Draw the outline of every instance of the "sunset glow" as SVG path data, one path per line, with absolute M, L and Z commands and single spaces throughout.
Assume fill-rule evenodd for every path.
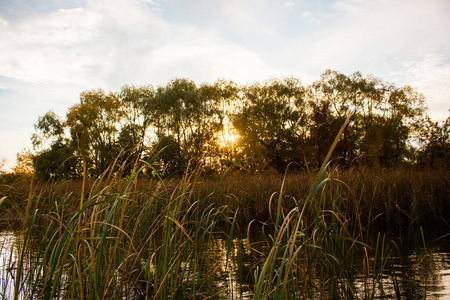
M 223 147 L 233 147 L 236 143 L 239 138 L 239 135 L 232 129 L 227 126 L 225 126 L 223 130 L 221 132 L 219 139 L 219 144 Z
M 445 120 L 448 114 L 450 69 L 449 48 L 450 35 L 443 29 L 450 27 L 450 2 L 445 0 L 425 1 L 332 0 L 328 1 L 196 1 L 194 6 L 190 1 L 136 0 L 118 0 L 113 2 L 102 0 L 83 0 L 51 1 L 38 0 L 34 1 L 1 1 L 0 12 L 0 34 L 3 42 L 0 51 L 0 121 L 0 161 L 5 160 L 6 166 L 12 166 L 19 151 L 25 147 L 31 147 L 30 138 L 38 117 L 51 110 L 62 117 L 68 107 L 77 102 L 82 91 L 100 88 L 117 92 L 123 85 L 162 85 L 174 78 L 189 78 L 198 83 L 211 83 L 220 78 L 242 84 L 262 81 L 272 77 L 296 76 L 306 85 L 318 79 L 323 70 L 332 69 L 348 74 L 358 71 L 365 75 L 371 74 L 400 86 L 407 84 L 417 88 L 426 98 L 430 117 L 436 121 Z M 236 142 L 236 132 L 216 136 L 223 144 Z

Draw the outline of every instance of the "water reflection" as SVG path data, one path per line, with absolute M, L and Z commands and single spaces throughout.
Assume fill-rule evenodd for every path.
M 17 253 L 18 253 L 19 246 L 22 241 L 22 236 L 12 231 L 1 231 L 0 234 L 0 299 L 12 299 L 14 294 L 14 287 L 17 267 L 18 257 Z M 18 299 L 23 299 L 23 293 L 20 293 Z
M 398 292 L 403 299 L 448 299 L 450 296 L 450 254 L 447 249 L 437 248 L 424 253 L 418 254 L 413 254 L 407 257 L 401 257 L 395 256 L 391 258 L 391 264 L 385 268 L 377 286 L 382 287 L 374 291 L 369 289 L 367 283 L 368 278 L 361 275 L 356 278 L 355 286 L 359 290 L 358 297 L 362 299 L 371 298 L 372 295 L 377 298 L 397 298 Z M 374 273 L 370 273 L 369 279 Z
M 402 244 L 391 243 L 392 251 L 383 268 L 382 272 L 378 276 L 372 269 L 365 274 L 363 262 L 364 258 L 363 253 L 357 253 L 354 266 L 356 275 L 354 279 L 355 294 L 358 299 L 376 299 L 397 298 L 399 294 L 402 299 L 450 299 L 450 246 L 448 242 L 443 245 L 434 247 L 431 241 L 427 243 L 427 248 L 412 246 L 413 240 L 407 243 Z M 257 267 L 261 268 L 270 249 L 265 238 L 258 236 L 255 242 L 249 243 L 248 238 L 235 238 L 230 241 L 221 235 L 217 235 L 210 243 L 208 247 L 212 250 L 208 257 L 210 262 L 221 262 L 216 275 L 212 277 L 212 283 L 215 287 L 227 290 L 227 293 L 222 294 L 222 299 L 252 299 L 255 280 L 255 272 Z M 369 265 L 373 265 L 375 253 L 369 251 Z M 315 298 L 320 299 L 324 296 L 317 293 Z M 317 279 L 317 286 L 321 286 L 320 279 Z
M 223 290 L 222 298 L 227 299 L 253 299 L 253 289 L 255 282 L 255 271 L 257 266 L 261 266 L 264 262 L 264 258 L 270 249 L 268 245 L 265 241 L 258 239 L 254 242 L 249 242 L 248 238 L 236 238 L 230 239 L 222 234 L 216 234 L 213 239 L 208 242 L 207 262 L 211 264 L 210 268 L 217 264 L 217 271 L 212 277 L 211 284 L 218 290 Z
M 361 299 L 376 298 L 394 298 L 399 294 L 405 299 L 450 299 L 450 247 L 449 243 L 434 247 L 430 244 L 426 249 L 393 243 L 398 246 L 392 248 L 403 255 L 394 255 L 388 259 L 380 277 L 375 279 L 373 270 L 365 271 L 364 260 L 362 253 L 355 261 L 355 272 L 354 285 L 356 289 L 356 296 Z M 199 298 L 212 297 L 216 299 L 252 299 L 257 268 L 261 268 L 270 249 L 266 237 L 258 233 L 252 233 L 250 242 L 247 237 L 228 238 L 224 233 L 215 235 L 203 245 L 198 245 L 198 251 L 204 253 L 204 259 L 198 261 L 201 274 L 196 274 L 202 281 L 204 286 L 200 289 L 203 294 L 198 294 Z M 0 235 L 0 299 L 13 299 L 18 250 L 22 241 L 22 237 L 19 233 L 11 231 L 2 231 Z M 26 299 L 26 286 L 21 286 L 18 299 Z M 374 253 L 369 253 L 368 258 L 373 261 Z M 185 262 L 184 268 L 189 268 L 191 262 Z

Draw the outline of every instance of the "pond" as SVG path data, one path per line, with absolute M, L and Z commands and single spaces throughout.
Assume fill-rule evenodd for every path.
M 447 236 L 441 239 L 436 238 L 446 235 L 432 228 L 423 235 L 411 237 L 406 233 L 384 229 L 387 237 L 395 245 L 397 255 L 392 256 L 389 262 L 392 268 L 386 268 L 378 279 L 383 290 L 372 291 L 367 286 L 371 279 L 364 270 L 365 266 L 364 262 L 365 256 L 372 260 L 376 253 L 361 253 L 354 261 L 355 276 L 353 284 L 357 299 L 382 298 L 395 298 L 399 292 L 406 299 L 450 299 L 450 244 Z M 222 234 L 215 234 L 206 246 L 208 255 L 202 270 L 215 270 L 210 273 L 200 275 L 208 278 L 208 285 L 212 288 L 223 292 L 216 298 L 227 299 L 252 299 L 254 295 L 255 278 L 270 250 L 267 240 L 267 235 L 256 229 L 250 236 L 240 236 L 230 240 Z M 0 234 L 0 299 L 13 299 L 15 288 L 16 271 L 18 263 L 18 252 L 23 241 L 23 236 L 18 232 L 3 230 Z M 25 299 L 27 286 L 23 284 L 18 284 L 18 299 Z M 27 268 L 25 262 L 23 270 L 26 276 Z M 375 241 L 377 229 L 372 234 Z M 138 293 L 130 298 L 140 298 Z M 200 292 L 198 298 L 203 298 Z M 317 300 L 321 296 L 316 294 Z

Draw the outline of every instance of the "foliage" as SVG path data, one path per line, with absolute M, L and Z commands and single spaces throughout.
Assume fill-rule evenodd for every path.
M 305 87 L 297 78 L 272 79 L 264 82 L 243 86 L 230 81 L 219 80 L 212 84 L 205 83 L 199 86 L 189 79 L 176 79 L 163 86 L 125 86 L 117 93 L 100 90 L 83 91 L 80 97 L 80 102 L 69 108 L 64 120 L 51 111 L 38 119 L 32 139 L 35 149 L 40 149 L 35 158 L 38 175 L 45 178 L 70 178 L 81 176 L 84 163 L 90 176 L 97 176 L 112 166 L 121 167 L 123 175 L 128 175 L 148 157 L 160 151 L 157 171 L 166 174 L 181 174 L 187 166 L 201 165 L 214 172 L 222 172 L 230 166 L 252 173 L 271 172 L 281 173 L 292 163 L 291 168 L 318 169 L 347 114 L 356 108 L 354 115 L 336 146 L 332 161 L 348 167 L 355 164 L 377 168 L 386 168 L 417 163 L 435 167 L 435 156 L 444 161 L 446 156 L 437 148 L 432 132 L 439 132 L 425 114 L 424 97 L 408 86 L 398 88 L 372 76 L 363 77 L 359 72 L 347 76 L 336 71 L 326 70 L 320 79 Z M 431 156 L 432 163 L 425 163 L 424 159 Z M 417 140 L 421 140 L 421 149 L 417 148 Z M 147 170 L 149 175 L 154 170 Z
M 34 174 L 33 157 L 33 153 L 28 149 L 24 148 L 22 151 L 17 154 L 17 156 L 16 165 L 11 168 L 12 172 L 17 175 L 27 178 L 32 176 Z
M 67 116 L 67 125 L 70 132 L 71 146 L 78 150 L 76 154 L 81 155 L 87 162 L 87 167 L 91 174 L 97 175 L 102 173 L 113 163 L 119 152 L 116 143 L 118 136 L 118 126 L 121 120 L 122 114 L 120 110 L 120 103 L 116 95 L 112 93 L 106 95 L 105 91 L 100 90 L 86 91 L 80 94 L 80 103 L 70 107 Z
M 300 160 L 298 149 L 304 140 L 307 117 L 304 98 L 305 90 L 300 81 L 293 78 L 287 78 L 283 80 L 273 80 L 260 84 L 255 84 L 245 89 L 243 103 L 241 109 L 235 113 L 232 119 L 232 123 L 241 137 L 241 142 L 238 146 L 241 152 L 240 159 L 245 160 L 248 167 L 262 171 L 268 166 L 282 173 L 290 162 Z
M 422 132 L 420 139 L 422 146 L 418 154 L 418 164 L 424 167 L 439 168 L 449 169 L 450 165 L 450 116 L 441 124 L 432 121 L 428 118 L 426 119 L 424 124 L 419 128 Z
M 156 160 L 160 163 L 159 171 L 161 175 L 166 175 L 175 173 L 180 169 L 178 164 L 180 160 L 178 156 L 179 156 L 180 152 L 180 146 L 173 136 L 162 136 L 158 142 L 155 148 L 155 152 L 157 156 Z
M 73 155 L 73 149 L 69 148 L 66 145 L 59 143 L 51 145 L 50 149 L 45 150 L 36 155 L 34 155 L 33 160 L 36 170 L 36 175 L 40 178 L 48 180 L 48 179 L 59 178 L 76 178 L 79 171 L 77 169 L 79 164 L 78 157 Z

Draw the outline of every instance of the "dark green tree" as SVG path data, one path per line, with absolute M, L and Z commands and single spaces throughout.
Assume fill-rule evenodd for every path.
M 415 130 L 422 121 L 425 115 L 424 97 L 408 86 L 399 89 L 392 86 L 383 90 L 383 95 L 381 104 L 378 109 L 378 114 L 370 116 L 370 120 L 364 120 L 363 130 L 364 134 L 361 145 L 361 151 L 364 156 L 366 164 L 370 166 L 390 167 L 398 165 L 412 159 L 412 148 L 410 141 L 416 133 Z
M 47 146 L 48 148 L 43 149 L 33 156 L 33 162 L 37 176 L 44 179 L 63 178 L 73 178 L 77 176 L 78 171 L 77 167 L 79 162 L 74 153 L 74 149 L 70 144 L 70 139 L 67 138 L 65 133 L 67 126 L 63 120 L 52 111 L 50 111 L 38 118 L 38 122 L 35 125 L 35 132 L 32 136 L 33 148 L 38 149 Z
M 322 100 L 320 101 L 311 101 L 310 105 L 312 109 L 311 115 L 309 143 L 314 151 L 309 153 L 308 162 L 314 167 L 319 169 L 331 145 L 343 122 L 342 122 L 332 114 L 329 101 Z
M 419 138 L 421 145 L 417 155 L 417 162 L 420 167 L 430 167 L 434 169 L 439 168 L 450 168 L 450 117 L 449 117 L 439 125 L 439 122 L 434 122 L 428 117 L 421 128 L 421 134 Z
M 76 178 L 80 173 L 80 158 L 74 155 L 74 149 L 64 144 L 56 143 L 51 145 L 49 149 L 43 150 L 33 157 L 33 161 L 36 171 L 36 175 L 40 178 L 47 179 Z
M 325 149 L 331 145 L 332 141 L 332 137 L 336 135 L 340 127 L 353 109 L 357 108 L 355 116 L 351 119 L 338 144 L 334 152 L 341 165 L 348 165 L 352 163 L 356 157 L 362 154 L 361 149 L 361 143 L 364 138 L 364 130 L 372 125 L 373 120 L 381 110 L 381 105 L 383 97 L 385 86 L 380 80 L 370 76 L 365 78 L 358 72 L 348 76 L 336 71 L 327 70 L 321 75 L 321 79 L 315 82 L 309 87 L 308 91 L 314 122 L 311 129 L 312 137 L 315 142 L 316 150 L 315 159 L 323 159 Z M 326 127 L 329 131 L 328 135 L 324 136 Z M 324 127 L 322 129 L 314 128 L 318 126 Z M 326 112 L 327 116 L 319 117 Z M 320 123 L 316 123 L 321 119 Z
M 240 135 L 240 141 L 237 145 L 241 152 L 241 160 L 245 161 L 247 165 L 255 171 L 262 171 L 269 167 L 282 173 L 289 163 L 294 161 L 302 162 L 299 150 L 306 133 L 304 127 L 307 121 L 306 107 L 304 99 L 305 90 L 300 81 L 293 78 L 274 79 L 263 84 L 255 84 L 245 89 L 242 106 L 232 119 L 232 123 Z
M 154 152 L 150 154 L 157 156 L 155 160 L 157 163 L 155 167 L 159 174 L 163 176 L 176 174 L 179 172 L 180 168 L 178 164 L 181 161 L 178 156 L 181 153 L 179 145 L 173 136 L 162 136 L 154 148 Z

